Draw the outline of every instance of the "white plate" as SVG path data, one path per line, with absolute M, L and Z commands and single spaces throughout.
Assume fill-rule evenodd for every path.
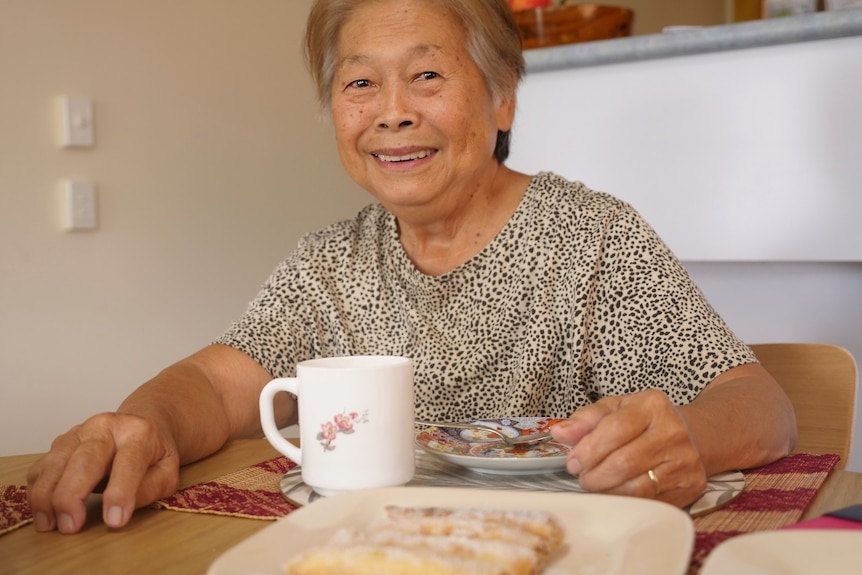
M 862 570 L 859 563 L 862 556 L 862 530 L 793 529 L 761 532 L 737 536 L 720 544 L 708 556 L 699 574 L 704 575 L 817 575 L 821 574 L 838 575 L 848 574 L 858 575 Z
M 688 515 L 676 507 L 655 501 L 610 495 L 545 493 L 445 488 L 401 487 L 352 492 L 320 499 L 311 505 L 298 509 L 225 552 L 209 568 L 208 575 L 283 575 L 283 564 L 295 555 L 313 546 L 325 543 L 337 528 L 351 526 L 361 528 L 384 515 L 385 505 L 426 506 L 448 506 L 503 509 L 536 509 L 554 513 L 563 525 L 565 537 L 561 550 L 556 553 L 543 575 L 567 575 L 607 573 L 681 575 L 687 570 L 694 537 L 693 523 Z
M 526 448 L 508 446 L 492 434 L 472 429 L 466 430 L 438 427 L 430 427 L 417 432 L 416 443 L 427 452 L 447 461 L 478 472 L 496 474 L 532 474 L 559 471 L 565 469 L 567 455 L 571 448 L 562 444 L 551 442 Z M 563 419 L 545 418 L 512 417 L 492 420 L 476 420 L 470 423 L 481 423 L 492 426 L 512 437 L 544 431 Z

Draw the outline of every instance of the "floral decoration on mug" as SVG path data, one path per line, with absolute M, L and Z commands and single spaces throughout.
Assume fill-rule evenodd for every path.
M 343 412 L 334 416 L 331 421 L 327 421 L 321 424 L 321 431 L 317 434 L 317 438 L 326 451 L 331 451 L 335 449 L 334 442 L 338 433 L 347 434 L 351 434 L 355 432 L 354 426 L 359 423 L 368 423 L 368 414 L 367 410 L 361 414 L 354 412 L 347 413 Z

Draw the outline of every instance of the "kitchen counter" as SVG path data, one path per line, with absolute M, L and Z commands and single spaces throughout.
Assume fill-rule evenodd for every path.
M 525 51 L 528 72 L 576 68 L 742 49 L 862 35 L 862 9 L 841 10 L 691 29 L 672 32 L 566 45 Z

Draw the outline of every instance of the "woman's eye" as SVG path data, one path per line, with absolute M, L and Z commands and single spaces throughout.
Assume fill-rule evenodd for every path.
M 424 71 L 418 75 L 418 79 L 425 80 L 431 80 L 435 79 L 439 76 L 436 72 L 430 71 Z
M 366 79 L 360 79 L 349 83 L 347 88 L 365 88 L 370 86 L 371 82 Z

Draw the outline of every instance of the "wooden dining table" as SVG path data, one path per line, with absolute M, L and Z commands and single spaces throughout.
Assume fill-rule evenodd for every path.
M 109 529 L 101 521 L 101 496 L 95 495 L 88 500 L 88 519 L 80 534 L 64 535 L 57 532 L 37 533 L 31 523 L 0 536 L 0 574 L 38 574 L 43 575 L 89 573 L 124 574 L 178 574 L 189 575 L 205 573 L 214 560 L 237 543 L 272 524 L 265 520 L 169 511 L 151 508 L 137 510 L 129 525 L 122 529 Z M 208 481 L 280 455 L 264 440 L 234 440 L 213 456 L 181 468 L 180 488 Z M 829 476 L 804 514 L 802 520 L 817 517 L 828 511 L 862 501 L 862 473 L 836 469 Z M 40 454 L 0 457 L 0 485 L 26 485 L 26 471 Z

